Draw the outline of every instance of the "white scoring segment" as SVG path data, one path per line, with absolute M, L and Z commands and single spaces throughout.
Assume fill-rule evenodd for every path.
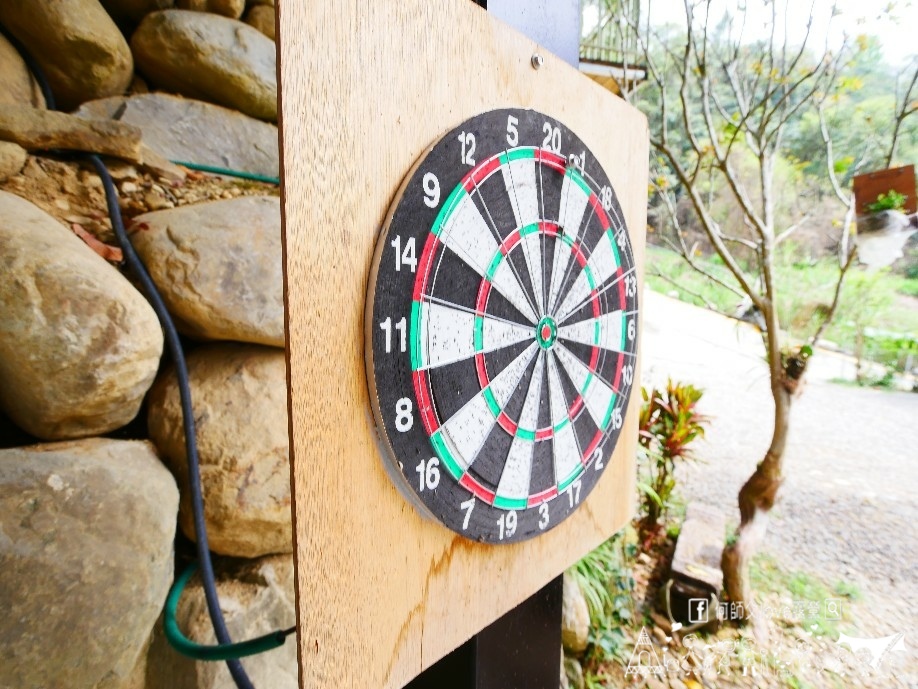
M 555 349 L 558 359 L 583 397 L 585 405 L 598 428 L 602 429 L 604 420 L 611 404 L 614 394 L 613 390 L 594 374 L 589 379 L 589 385 L 583 390 L 591 373 L 588 368 L 565 347 L 559 344 Z
M 561 426 L 568 414 L 568 409 L 563 396 L 562 385 L 553 352 L 548 352 L 548 359 L 550 407 L 553 429 L 553 460 L 555 480 L 556 485 L 570 475 L 577 467 L 580 462 L 580 453 L 571 423 L 566 423 Z
M 468 194 L 463 193 L 455 208 L 448 218 L 440 235 L 441 241 L 481 276 L 485 276 L 490 263 L 499 250 L 498 244 L 490 228 L 472 199 Z M 522 313 L 533 322 L 537 320 L 512 270 L 503 270 L 507 261 L 503 260 L 491 283 Z
M 535 443 L 518 435 L 513 438 L 497 490 L 497 495 L 504 498 L 519 499 L 528 497 L 531 476 L 532 456 Z M 537 425 L 543 375 L 544 358 L 540 352 L 534 370 L 519 421 L 521 427 L 534 430 Z
M 563 233 L 575 242 L 578 238 L 588 197 L 578 185 L 570 179 L 570 175 L 565 174 L 563 179 L 559 209 L 558 223 Z M 556 305 L 560 290 L 565 276 L 570 258 L 570 249 L 560 241 L 556 243 L 552 277 L 550 283 L 548 306 L 550 311 Z
M 597 345 L 602 348 L 618 352 L 622 351 L 622 339 L 624 324 L 623 311 L 618 310 L 613 312 L 572 324 L 561 326 L 558 330 L 558 337 L 564 340 L 569 340 L 590 346 Z M 599 340 L 597 343 L 596 330 L 597 324 L 599 328 Z
M 462 193 L 457 205 L 448 218 L 440 235 L 442 241 L 480 275 L 484 276 L 491 260 L 499 248 L 491 230 L 473 201 L 468 194 Z
M 442 435 L 452 455 L 463 469 L 467 469 L 476 458 L 488 435 L 496 422 L 496 418 L 488 406 L 484 391 L 481 391 L 442 425 Z M 539 347 L 534 343 L 505 368 L 491 383 L 489 387 L 499 405 L 503 406 L 517 387 L 525 371 Z
M 610 239 L 608 234 L 603 234 L 586 264 L 592 276 L 596 289 L 600 289 L 608 279 L 614 275 L 619 266 L 612 248 Z M 581 271 L 562 302 L 556 311 L 558 323 L 563 321 L 571 313 L 579 308 L 590 295 L 591 289 L 587 276 L 587 269 Z
M 535 160 L 531 158 L 524 158 L 511 161 L 501 166 L 506 192 L 511 204 L 517 228 L 522 228 L 541 221 L 536 180 Z M 542 254 L 540 245 L 534 248 L 524 237 L 523 250 L 535 294 L 536 308 L 541 313 L 545 312 L 542 284 Z
M 544 296 L 543 291 L 543 244 L 544 238 L 540 233 L 536 232 L 524 236 L 521 241 L 535 296 L 537 307 L 540 313 L 545 313 Z
M 487 404 L 482 394 L 478 394 L 467 403 L 442 426 L 441 436 L 449 449 L 451 455 L 464 471 L 474 461 L 496 421 Z
M 534 158 L 523 158 L 514 160 L 501 166 L 501 170 L 516 222 L 516 227 L 523 227 L 541 220 L 539 209 L 538 196 L 536 184 L 536 171 Z
M 474 339 L 475 315 L 469 312 L 425 300 L 420 321 L 420 341 L 422 349 L 422 368 L 426 369 L 457 362 L 471 357 L 476 353 Z M 484 315 L 482 331 L 482 352 L 488 352 L 532 338 L 532 331 L 529 327 L 495 319 Z

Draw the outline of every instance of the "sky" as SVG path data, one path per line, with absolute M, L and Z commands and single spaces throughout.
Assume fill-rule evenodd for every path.
M 918 54 L 918 0 L 801 0 L 776 0 L 780 16 L 786 7 L 788 32 L 792 42 L 803 40 L 812 2 L 814 19 L 813 36 L 824 40 L 828 29 L 830 45 L 839 45 L 844 31 L 853 37 L 863 33 L 880 36 L 886 61 L 893 66 L 902 66 Z M 770 10 L 766 15 L 763 0 L 714 0 L 712 18 L 721 18 L 725 9 L 737 16 L 739 7 L 747 7 L 746 32 L 750 39 L 767 37 Z M 642 21 L 646 16 L 649 3 L 651 24 L 672 22 L 684 16 L 683 0 L 641 0 Z M 840 12 L 830 22 L 833 3 Z

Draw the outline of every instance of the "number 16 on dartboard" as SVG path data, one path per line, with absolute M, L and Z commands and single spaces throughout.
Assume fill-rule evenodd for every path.
M 609 465 L 621 429 L 635 373 L 638 313 L 637 275 L 628 231 L 613 187 L 593 153 L 565 124 L 533 110 L 501 109 L 474 116 L 440 138 L 409 171 L 391 207 L 377 243 L 366 306 L 367 371 L 376 424 L 387 451 L 384 458 L 399 489 L 428 516 L 467 538 L 490 543 L 508 543 L 532 538 L 559 524 L 581 505 Z

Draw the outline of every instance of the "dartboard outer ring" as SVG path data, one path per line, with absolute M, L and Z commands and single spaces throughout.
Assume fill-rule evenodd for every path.
M 381 443 L 384 464 L 395 485 L 420 512 L 468 539 L 495 544 L 513 543 L 540 535 L 561 523 L 582 504 L 609 465 L 622 428 L 635 373 L 639 318 L 635 261 L 624 217 L 608 175 L 583 142 L 560 121 L 531 109 L 501 109 L 478 114 L 448 132 L 421 155 L 397 192 L 377 241 L 369 282 L 365 316 L 365 352 L 371 403 Z

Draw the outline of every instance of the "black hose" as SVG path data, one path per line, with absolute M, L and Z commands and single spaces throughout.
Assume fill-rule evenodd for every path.
M 183 420 L 183 426 L 192 502 L 197 551 L 201 573 L 201 579 L 210 618 L 219 644 L 233 644 L 220 608 L 209 547 L 205 520 L 195 428 L 188 374 L 183 349 L 173 321 L 153 281 L 129 239 L 125 230 L 116 191 L 111 177 L 102 159 L 97 154 L 84 154 L 93 165 L 101 179 L 105 190 L 108 211 L 125 260 L 138 279 L 147 298 L 160 321 L 174 364 L 178 381 Z M 15 47 L 38 82 L 49 110 L 56 110 L 56 102 L 43 70 L 20 42 L 0 25 L 0 32 Z M 239 659 L 230 659 L 225 662 L 238 689 L 255 689 Z
M 202 582 L 209 614 L 219 645 L 231 644 L 232 640 L 226 627 L 219 602 L 209 550 L 200 477 L 200 469 L 190 388 L 186 363 L 178 332 L 161 296 L 141 259 L 136 253 L 124 228 L 116 191 L 111 177 L 101 158 L 95 154 L 87 154 L 101 179 L 105 190 L 107 205 L 113 228 L 127 264 L 141 284 L 142 289 L 160 321 L 173 362 L 178 383 L 182 411 L 184 435 L 198 556 Z M 226 660 L 230 673 L 239 689 L 255 689 L 238 659 Z

